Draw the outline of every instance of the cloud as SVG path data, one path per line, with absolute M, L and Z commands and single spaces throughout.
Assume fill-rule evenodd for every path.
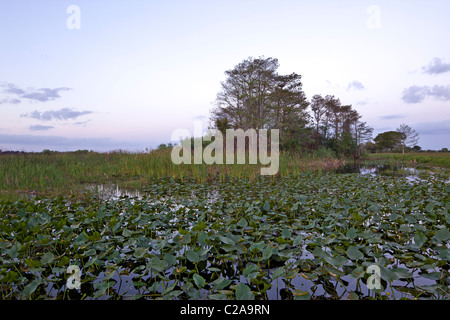
M 39 101 L 44 102 L 55 100 L 61 97 L 60 94 L 61 91 L 68 91 L 73 89 L 66 87 L 61 87 L 52 89 L 50 88 L 27 88 L 26 90 L 18 87 L 17 85 L 10 83 L 3 82 L 0 86 L 4 88 L 3 91 L 5 93 L 15 95 L 19 98 Z M 21 100 L 15 99 L 19 101 Z
M 21 103 L 21 100 L 13 98 L 12 99 L 8 98 L 4 98 L 6 99 L 0 99 L 0 104 L 17 104 Z
M 21 114 L 22 117 L 26 117 L 35 119 L 43 121 L 60 120 L 70 120 L 75 119 L 83 115 L 90 114 L 93 112 L 91 111 L 77 111 L 67 108 L 62 108 L 64 109 L 41 112 L 37 110 L 33 111 L 30 113 Z
M 386 115 L 378 117 L 383 120 L 387 120 L 398 119 L 405 118 L 406 116 L 407 115 L 397 114 L 393 114 L 389 115 Z
M 449 101 L 450 99 L 450 86 L 442 86 L 436 85 L 431 88 L 430 89 L 428 95 L 433 97 L 436 99 L 444 101 Z
M 28 128 L 32 131 L 44 131 L 49 130 L 54 128 L 53 126 L 37 125 L 32 125 Z
M 446 86 L 434 85 L 433 87 L 427 86 L 412 86 L 403 90 L 402 95 L 402 100 L 406 103 L 411 104 L 420 103 L 428 97 L 443 101 L 450 101 L 450 86 Z
M 430 63 L 429 65 L 422 67 L 423 73 L 434 74 L 438 74 L 448 72 L 450 71 L 450 63 L 445 63 L 439 58 L 434 58 Z
M 361 106 L 367 105 L 369 101 L 367 98 L 366 99 L 359 101 L 358 101 L 354 104 Z
M 361 82 L 357 81 L 353 81 L 349 83 L 347 87 L 347 91 L 354 89 L 357 90 L 361 90 L 365 89 L 364 85 Z
M 66 87 L 62 87 L 60 88 L 51 89 L 49 88 L 45 88 L 37 89 L 33 91 L 26 93 L 22 94 L 21 97 L 42 102 L 50 101 L 55 99 L 60 98 L 59 91 L 68 91 L 72 89 Z
M 15 85 L 11 83 L 5 83 L 2 85 L 5 89 L 4 90 L 5 93 L 15 94 L 20 95 L 25 93 L 25 91 L 19 88 Z
M 411 104 L 415 103 L 419 103 L 423 101 L 427 95 L 428 89 L 426 86 L 421 87 L 419 86 L 412 86 L 408 88 L 403 90 L 402 96 L 402 100 L 406 103 Z

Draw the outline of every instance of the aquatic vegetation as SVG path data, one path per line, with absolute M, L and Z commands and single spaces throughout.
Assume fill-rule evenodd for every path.
M 448 299 L 450 295 L 450 242 L 449 185 L 444 181 L 432 176 L 426 180 L 414 181 L 398 178 L 352 174 L 318 173 L 311 172 L 274 178 L 260 176 L 251 180 L 227 176 L 221 181 L 199 182 L 194 178 L 180 178 L 166 177 L 154 179 L 145 187 L 141 198 L 122 197 L 114 199 L 64 197 L 0 202 L 0 295 L 2 299 L 320 299 Z M 68 265 L 77 265 L 81 271 L 81 288 L 67 289 Z M 367 268 L 375 264 L 380 270 L 380 289 L 369 290 Z
M 113 152 L 107 153 L 85 152 L 87 153 L 71 152 L 64 153 L 6 154 L 0 154 L 0 199 L 17 199 L 36 194 L 42 197 L 50 197 L 82 194 L 87 186 L 116 183 L 123 188 L 134 189 L 140 189 L 151 179 L 168 177 L 179 178 L 192 177 L 198 182 L 205 182 L 215 180 L 223 180 L 228 176 L 250 179 L 260 176 L 261 165 L 248 163 L 244 164 L 223 165 L 219 164 L 207 165 L 206 163 L 193 165 L 187 164 L 175 165 L 171 159 L 171 148 L 160 150 L 154 150 L 148 153 Z M 331 154 L 320 150 L 314 153 L 304 154 L 293 152 L 281 152 L 280 159 L 279 177 L 311 171 L 324 171 L 337 168 L 342 164 L 340 160 L 333 158 Z

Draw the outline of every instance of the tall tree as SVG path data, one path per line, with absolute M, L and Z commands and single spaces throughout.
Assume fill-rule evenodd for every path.
M 310 105 L 313 114 L 313 118 L 315 126 L 315 130 L 317 135 L 319 134 L 319 130 L 320 124 L 323 118 L 327 111 L 326 104 L 326 100 L 319 94 L 317 94 L 312 97 Z
M 403 135 L 402 133 L 395 131 L 388 131 L 379 134 L 375 137 L 374 141 L 377 145 L 377 149 L 383 151 L 383 150 L 387 150 L 391 151 L 396 148 L 401 147 L 401 143 Z
M 279 65 L 277 59 L 269 58 L 261 58 L 255 59 L 250 57 L 239 64 L 233 69 L 225 72 L 227 77 L 225 81 L 221 83 L 222 90 L 217 95 L 216 102 L 217 106 L 213 111 L 213 122 L 218 118 L 227 118 L 229 125 L 233 128 L 239 128 L 245 130 L 251 128 L 257 129 L 264 128 L 267 119 L 267 115 L 269 104 L 269 97 L 272 90 Z
M 404 154 L 406 146 L 407 147 L 411 147 L 415 146 L 418 142 L 419 138 L 419 134 L 412 128 L 409 126 L 405 124 L 401 124 L 399 128 L 396 129 L 396 131 L 402 134 L 401 138 L 402 154 Z
M 356 142 L 357 147 L 355 155 L 355 157 L 359 159 L 360 157 L 360 152 L 362 145 L 368 142 L 373 139 L 372 138 L 373 128 L 367 125 L 366 122 L 356 121 L 354 127 L 354 131 Z
M 280 143 L 282 147 L 288 144 L 295 144 L 294 140 L 298 142 L 303 130 L 307 124 L 307 121 L 309 116 L 306 111 L 309 104 L 303 91 L 302 90 L 301 75 L 294 73 L 287 75 L 277 75 L 275 78 L 274 86 L 271 91 L 270 98 L 270 111 L 267 123 L 269 128 L 279 129 L 282 134 L 280 138 Z
M 287 75 L 277 74 L 278 60 L 271 58 L 250 58 L 237 65 L 234 69 L 226 71 L 227 78 L 222 84 L 222 90 L 217 94 L 216 107 L 212 112 L 212 122 L 217 129 L 225 123 L 229 127 L 235 129 L 280 129 L 280 147 L 288 144 L 292 145 L 296 141 L 308 140 L 306 136 L 300 139 L 304 131 L 309 115 L 305 110 L 309 104 L 302 89 L 301 75 L 294 73 Z

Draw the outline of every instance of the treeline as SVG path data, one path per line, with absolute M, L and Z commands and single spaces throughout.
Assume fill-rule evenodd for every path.
M 327 148 L 333 150 L 336 155 L 352 156 L 359 158 L 362 145 L 366 142 L 371 140 L 373 129 L 361 120 L 361 115 L 350 105 L 342 104 L 339 99 L 331 95 L 324 96 L 317 94 L 309 102 L 302 88 L 301 75 L 295 73 L 284 75 L 278 73 L 279 64 L 277 59 L 271 58 L 254 58 L 250 57 L 237 65 L 231 70 L 225 72 L 227 79 L 221 83 L 221 90 L 217 95 L 215 108 L 211 112 L 211 127 L 219 130 L 223 133 L 228 129 L 280 129 L 280 149 L 301 151 L 316 150 L 320 148 Z

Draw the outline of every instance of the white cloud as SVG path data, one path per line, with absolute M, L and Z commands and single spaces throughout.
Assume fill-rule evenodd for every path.
M 59 110 L 52 110 L 43 112 L 39 112 L 38 110 L 33 111 L 30 113 L 26 113 L 21 115 L 22 117 L 26 117 L 35 119 L 43 121 L 60 120 L 68 120 L 75 119 L 83 115 L 90 114 L 93 112 L 91 111 L 77 111 L 67 108 L 63 108 Z
M 434 58 L 430 63 L 429 65 L 422 67 L 422 69 L 424 73 L 433 74 L 438 74 L 448 72 L 450 71 L 450 63 L 445 63 L 439 58 Z
M 428 86 L 415 86 L 417 85 L 404 89 L 402 95 L 402 99 L 405 103 L 412 104 L 419 103 L 423 101 L 428 97 L 435 98 L 433 99 L 444 101 L 450 101 L 450 86 L 433 85 L 432 87 Z

